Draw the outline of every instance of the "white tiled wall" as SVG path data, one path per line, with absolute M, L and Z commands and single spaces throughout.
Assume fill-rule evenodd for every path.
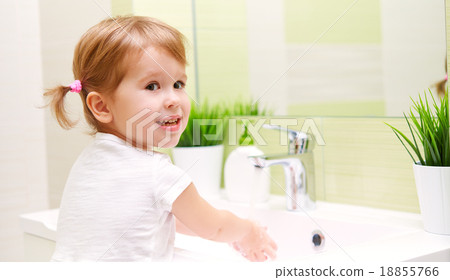
M 16 1 L 0 1 L 0 24 L 1 28 L 0 45 L 0 139 L 0 261 L 19 261 L 23 259 L 23 241 L 18 218 L 19 214 L 48 208 L 47 180 L 46 141 L 44 126 L 44 110 L 38 108 L 41 103 L 40 95 L 42 90 L 42 75 L 40 53 L 39 18 L 38 0 L 20 0 Z

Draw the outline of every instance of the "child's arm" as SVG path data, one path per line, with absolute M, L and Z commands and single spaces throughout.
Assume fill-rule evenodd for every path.
M 199 195 L 194 185 L 191 183 L 175 201 L 172 206 L 172 212 L 180 222 L 197 235 L 203 238 L 216 241 L 233 243 L 234 247 L 240 251 L 244 256 L 253 261 L 261 261 L 266 260 L 268 255 L 271 259 L 275 259 L 276 245 L 274 242 L 267 234 L 265 229 L 260 227 L 253 222 L 240 218 L 228 211 L 215 209 Z
M 175 216 L 176 220 L 176 232 L 179 233 L 187 235 L 196 236 L 198 235 L 191 230 L 185 225 L 177 218 Z

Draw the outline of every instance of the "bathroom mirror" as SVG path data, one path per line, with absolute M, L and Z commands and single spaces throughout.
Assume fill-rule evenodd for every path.
M 198 85 L 196 90 L 201 99 L 207 95 L 209 100 L 219 100 L 245 95 L 273 108 L 277 114 L 313 116 L 401 116 L 411 105 L 410 96 L 414 97 L 430 88 L 434 91 L 433 85 L 445 78 L 446 37 L 445 30 L 445 2 L 441 0 L 282 0 L 219 1 L 193 1 L 193 8 Z
M 225 1 L 174 0 L 169 4 L 154 0 L 130 0 L 98 1 L 85 0 L 77 6 L 87 6 L 93 22 L 110 15 L 133 14 L 157 17 L 179 29 L 188 39 L 188 90 L 191 97 L 201 100 L 207 99 L 211 102 L 220 102 L 234 100 L 241 97 L 250 97 L 273 110 L 276 115 L 318 116 L 401 116 L 411 105 L 410 97 L 416 96 L 444 79 L 445 75 L 446 38 L 445 29 L 445 1 L 439 0 L 234 0 Z M 66 64 L 70 64 L 74 44 L 89 25 L 84 21 L 70 24 L 79 27 L 80 33 L 71 33 L 71 46 L 66 48 Z M 67 10 L 69 2 L 45 1 L 40 5 L 49 10 Z M 45 32 L 42 40 L 44 48 L 56 39 L 53 33 Z M 65 19 L 49 21 L 49 25 L 58 22 L 57 26 L 61 26 Z M 50 17 L 46 15 L 43 21 Z

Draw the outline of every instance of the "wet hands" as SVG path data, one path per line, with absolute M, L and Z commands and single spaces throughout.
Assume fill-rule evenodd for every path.
M 241 240 L 231 243 L 232 247 L 239 252 L 246 258 L 251 261 L 265 261 L 269 258 L 273 260 L 276 258 L 277 245 L 270 237 L 267 233 L 267 227 L 262 227 L 254 222 L 250 222 L 251 224 L 251 229 Z

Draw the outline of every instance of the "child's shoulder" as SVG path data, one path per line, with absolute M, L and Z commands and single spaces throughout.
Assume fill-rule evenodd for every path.
M 160 152 L 149 152 L 138 149 L 126 143 L 125 141 L 114 135 L 105 133 L 97 133 L 94 140 L 82 152 L 74 164 L 73 169 L 80 173 L 86 172 L 91 173 L 95 171 L 109 172 L 109 176 L 121 176 L 125 174 L 133 174 L 139 176 L 151 177 L 155 178 L 167 173 L 170 174 L 177 173 L 173 170 L 178 168 L 173 165 L 168 155 Z
M 170 157 L 167 154 L 156 151 L 147 151 L 138 147 L 135 147 L 115 135 L 107 133 L 102 133 L 98 132 L 95 136 L 94 140 L 88 149 L 97 151 L 95 152 L 103 155 L 99 156 L 104 156 L 118 158 L 128 158 L 141 159 L 147 161 L 151 160 L 160 162 L 161 163 L 171 163 Z

